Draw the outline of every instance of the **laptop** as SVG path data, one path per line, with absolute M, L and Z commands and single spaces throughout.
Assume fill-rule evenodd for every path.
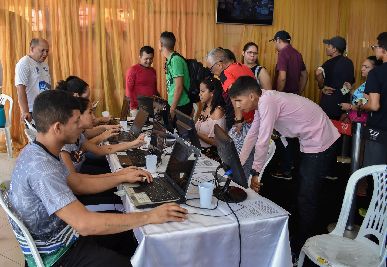
M 188 141 L 192 143 L 191 144 L 200 149 L 201 147 L 198 135 L 197 135 L 195 123 L 191 117 L 177 110 L 175 112 L 177 120 L 176 122 L 176 126 L 179 134 L 181 136 Z
M 108 139 L 109 143 L 114 144 L 114 143 L 134 141 L 140 134 L 143 127 L 148 118 L 149 114 L 145 111 L 141 109 L 140 109 L 137 114 L 129 131 L 125 132 L 126 131 L 122 131 L 116 136 L 114 136 Z M 125 120 L 126 122 L 126 117 Z
M 170 157 L 164 176 L 156 178 L 154 178 L 152 183 L 141 183 L 139 187 L 132 187 L 128 184 L 124 185 L 126 192 L 131 199 L 135 207 L 140 209 L 145 208 L 154 207 L 162 204 L 171 202 L 184 203 L 186 200 L 186 196 L 191 180 L 197 159 L 200 153 L 198 149 L 185 143 L 183 140 L 179 139 L 176 142 Z
M 148 150 L 136 149 L 132 149 L 117 154 L 120 163 L 122 167 L 136 166 L 137 167 L 143 167 L 146 165 L 145 156 L 150 155 L 156 155 L 158 159 L 158 162 L 161 162 L 161 157 L 163 153 L 165 146 L 165 142 L 166 138 L 170 137 L 171 135 L 167 133 L 166 129 L 162 125 L 157 122 L 153 122 L 153 128 L 151 134 L 150 145 Z
M 153 106 L 153 97 L 149 96 L 139 96 L 137 97 L 138 105 L 139 109 L 143 109 L 144 111 L 148 112 L 150 118 L 152 118 L 154 117 Z
M 173 132 L 173 126 L 172 119 L 170 115 L 168 102 L 165 100 L 159 97 L 155 96 L 154 99 L 153 104 L 154 116 L 154 120 L 157 121 L 163 125 L 168 131 Z
M 119 120 L 115 119 L 111 119 L 109 123 L 111 125 L 116 125 L 120 123 L 120 121 L 127 121 L 127 117 L 129 112 L 130 105 L 130 101 L 129 97 L 125 96 L 124 96 Z

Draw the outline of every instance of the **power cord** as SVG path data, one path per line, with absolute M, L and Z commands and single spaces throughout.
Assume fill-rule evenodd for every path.
M 238 229 L 239 245 L 239 267 L 241 266 L 241 255 L 242 251 L 241 236 L 240 224 L 238 216 L 236 214 L 227 201 L 226 203 L 234 216 L 235 216 L 236 219 L 238 224 Z M 243 204 L 242 206 L 241 210 L 243 208 Z

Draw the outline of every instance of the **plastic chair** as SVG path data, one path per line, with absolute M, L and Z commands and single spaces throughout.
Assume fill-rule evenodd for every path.
M 34 131 L 31 129 L 26 128 L 25 130 L 24 128 L 24 132 L 27 138 L 29 143 L 31 143 L 35 140 L 36 136 L 36 131 Z
M 10 181 L 5 181 L 7 182 L 3 182 L 0 186 L 0 204 L 5 211 L 9 219 L 10 220 L 16 224 L 20 229 L 23 235 L 24 236 L 18 236 L 18 239 L 24 239 L 22 243 L 27 243 L 37 267 L 44 267 L 44 264 L 42 258 L 41 258 L 34 241 L 28 230 L 21 221 L 21 220 L 16 217 L 16 216 L 11 210 L 8 204 L 7 193 L 8 190 L 10 185 Z
M 196 121 L 198 113 L 198 110 L 199 108 L 197 103 L 193 103 L 193 113 L 194 111 L 193 116 L 193 120 Z
M 5 127 L 0 128 L 0 131 L 4 131 L 5 133 L 6 143 L 7 151 L 9 158 L 12 158 L 13 154 L 12 145 L 12 140 L 11 135 L 10 128 L 12 124 L 12 113 L 13 101 L 11 97 L 7 95 L 3 94 L 1 94 L 0 97 L 0 105 L 4 105 L 5 107 L 6 102 L 9 101 L 9 104 L 8 117 L 6 121 Z
M 306 255 L 316 264 L 320 266 L 328 266 L 332 267 L 337 266 L 341 267 L 348 266 L 370 267 L 377 266 L 385 266 L 387 253 L 386 245 L 387 227 L 387 165 L 376 165 L 363 168 L 353 173 L 348 182 L 338 222 L 335 229 L 329 234 L 315 236 L 308 239 L 301 250 L 298 263 L 298 267 L 302 266 Z M 374 189 L 372 198 L 366 215 L 357 236 L 354 240 L 343 237 L 351 206 L 357 182 L 362 178 L 372 174 L 374 183 Z

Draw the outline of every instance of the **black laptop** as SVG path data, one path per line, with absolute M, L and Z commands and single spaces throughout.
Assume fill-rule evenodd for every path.
M 189 142 L 196 147 L 200 149 L 201 147 L 200 141 L 196 131 L 196 128 L 195 123 L 191 117 L 177 110 L 175 112 L 177 120 L 176 122 L 176 126 L 179 136 L 180 136 L 184 139 Z
M 124 96 L 119 120 L 115 119 L 111 119 L 109 123 L 109 124 L 114 125 L 116 125 L 120 123 L 119 121 L 126 121 L 129 111 L 130 105 L 130 101 L 129 97 L 125 96 Z
M 152 183 L 141 183 L 139 187 L 131 187 L 125 183 L 124 187 L 132 202 L 136 208 L 146 208 L 153 207 L 170 202 L 184 203 L 186 200 L 186 195 L 193 173 L 197 159 L 200 153 L 198 149 L 185 143 L 182 139 L 178 139 L 175 144 L 168 163 L 166 171 L 163 177 L 154 178 Z
M 141 109 L 140 109 L 137 114 L 129 131 L 122 131 L 116 136 L 114 136 L 108 139 L 109 143 L 114 144 L 114 143 L 134 141 L 140 134 L 143 127 L 148 118 L 149 114 L 145 111 Z M 125 120 L 126 122 L 126 117 Z
M 153 97 L 151 96 L 139 96 L 137 97 L 138 105 L 139 109 L 143 109 L 144 111 L 148 112 L 150 118 L 152 118 L 154 117 L 153 104 Z
M 118 153 L 118 158 L 120 163 L 122 167 L 136 166 L 137 167 L 143 167 L 146 165 L 145 156 L 150 155 L 156 155 L 158 159 L 158 162 L 160 162 L 163 151 L 166 145 L 166 138 L 170 137 L 171 135 L 167 133 L 166 129 L 158 122 L 153 122 L 153 128 L 151 134 L 150 141 L 150 145 L 148 150 L 136 149 L 131 149 L 124 152 Z

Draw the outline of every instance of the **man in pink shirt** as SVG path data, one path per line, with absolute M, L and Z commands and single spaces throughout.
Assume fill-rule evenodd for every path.
M 317 229 L 319 215 L 319 195 L 323 180 L 336 158 L 334 144 L 340 135 L 325 113 L 317 104 L 306 98 L 296 95 L 270 90 L 261 90 L 255 79 L 247 76 L 242 76 L 236 80 L 229 91 L 229 95 L 237 108 L 244 112 L 255 110 L 253 123 L 245 139 L 240 156 L 241 164 L 244 165 L 254 146 L 255 151 L 251 174 L 251 188 L 258 193 L 261 187 L 258 178 L 266 159 L 270 140 L 273 129 L 277 130 L 283 137 L 299 138 L 301 155 L 299 190 L 297 199 L 298 217 L 298 230 L 295 243 L 292 247 L 294 252 L 298 254 L 306 239 L 318 233 L 320 229 Z
M 139 63 L 133 66 L 127 70 L 125 82 L 126 82 L 126 96 L 130 98 L 130 109 L 135 111 L 138 107 L 137 96 L 149 96 L 158 95 L 157 88 L 157 82 L 155 69 L 151 66 L 153 62 L 154 54 L 154 49 L 149 46 L 145 46 L 140 49 Z

